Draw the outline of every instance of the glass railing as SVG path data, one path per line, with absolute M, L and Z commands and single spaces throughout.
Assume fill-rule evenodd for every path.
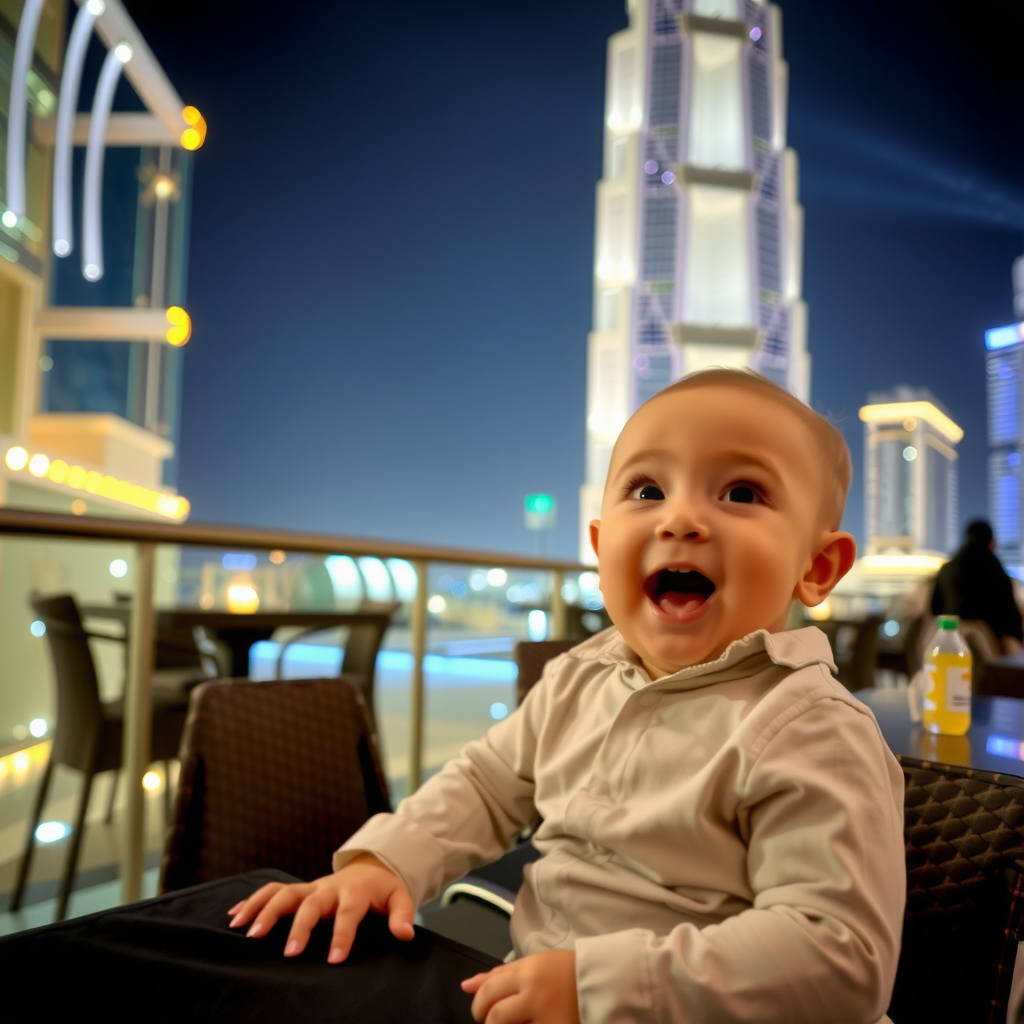
M 99 640 L 92 643 L 103 699 L 126 695 L 124 777 L 134 780 L 123 799 L 122 895 L 137 899 L 144 856 L 144 776 L 148 767 L 146 719 L 158 621 L 166 625 L 175 612 L 201 617 L 259 615 L 264 626 L 278 614 L 292 619 L 250 645 L 246 662 L 221 660 L 221 674 L 247 675 L 256 680 L 338 675 L 345 652 L 345 627 L 306 632 L 322 616 L 384 605 L 395 609 L 376 662 L 374 702 L 385 769 L 393 797 L 400 798 L 515 707 L 514 645 L 519 641 L 588 636 L 607 625 L 595 572 L 574 562 L 328 536 L 197 524 L 175 525 L 0 508 L 0 756 L 0 763 L 26 769 L 55 726 L 56 691 L 44 627 L 29 605 L 31 594 L 73 593 L 94 631 L 129 636 L 129 645 Z

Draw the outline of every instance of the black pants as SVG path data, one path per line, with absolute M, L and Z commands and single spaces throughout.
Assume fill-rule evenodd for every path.
M 458 987 L 461 980 L 498 964 L 493 958 L 420 928 L 407 944 L 391 937 L 384 918 L 372 914 L 362 923 L 349 959 L 338 967 L 325 964 L 333 925 L 329 920 L 319 922 L 303 955 L 285 960 L 281 954 L 292 920 L 288 916 L 263 939 L 245 939 L 243 930 L 229 930 L 227 909 L 269 881 L 295 881 L 281 871 L 265 870 L 231 877 L 121 908 L 0 938 L 0 1021 L 148 1021 L 181 1024 L 210 1021 L 353 1022 L 470 1022 L 470 998 Z

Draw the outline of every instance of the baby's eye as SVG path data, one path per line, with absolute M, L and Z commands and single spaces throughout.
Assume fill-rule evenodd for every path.
M 735 485 L 729 489 L 726 495 L 726 500 L 731 502 L 746 503 L 752 503 L 756 501 L 757 497 L 756 493 L 752 487 L 745 485 Z
M 664 500 L 664 494 L 660 488 L 652 484 L 647 484 L 640 488 L 637 497 L 642 500 Z

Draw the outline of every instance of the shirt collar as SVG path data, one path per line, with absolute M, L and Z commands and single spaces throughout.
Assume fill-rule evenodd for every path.
M 770 663 L 794 670 L 821 663 L 835 674 L 836 668 L 828 639 L 820 629 L 812 626 L 773 634 L 764 629 L 757 630 L 730 644 L 720 657 L 715 660 L 687 667 L 653 682 L 660 687 L 689 689 L 719 681 L 719 677 L 724 673 L 733 678 L 754 674 Z M 607 630 L 607 638 L 596 655 L 599 661 L 608 664 L 625 664 L 625 674 L 637 688 L 652 684 L 637 655 L 625 642 L 616 628 Z

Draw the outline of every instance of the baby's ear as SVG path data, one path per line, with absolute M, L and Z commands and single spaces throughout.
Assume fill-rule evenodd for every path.
M 591 545 L 596 556 L 598 553 L 598 548 L 600 524 L 600 520 L 594 519 L 589 524 L 589 530 Z
M 808 571 L 797 584 L 794 593 L 795 598 L 808 607 L 813 607 L 823 602 L 836 585 L 851 569 L 856 559 L 856 543 L 851 534 L 839 531 L 833 531 L 826 536 L 824 544 L 814 558 Z

